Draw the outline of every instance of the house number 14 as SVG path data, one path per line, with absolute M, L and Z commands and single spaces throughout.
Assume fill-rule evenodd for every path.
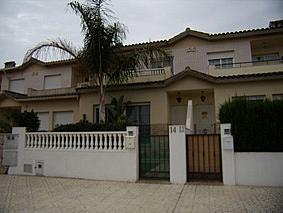
M 170 133 L 181 133 L 185 131 L 185 130 L 184 126 L 172 126 L 168 129 L 170 129 Z

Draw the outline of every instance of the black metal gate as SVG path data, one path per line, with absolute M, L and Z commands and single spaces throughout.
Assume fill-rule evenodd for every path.
M 139 137 L 139 175 L 141 179 L 169 179 L 169 139 L 168 135 L 151 135 L 150 126 L 140 126 Z
M 220 134 L 209 134 L 205 135 L 199 134 L 197 135 L 187 135 L 187 161 L 188 181 L 197 180 L 222 180 L 222 168 L 221 153 Z

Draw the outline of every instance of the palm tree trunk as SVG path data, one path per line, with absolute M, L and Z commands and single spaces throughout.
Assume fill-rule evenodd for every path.
M 102 83 L 100 86 L 100 93 L 99 108 L 99 122 L 101 122 L 105 123 L 105 119 L 106 121 L 105 116 L 105 89 Z

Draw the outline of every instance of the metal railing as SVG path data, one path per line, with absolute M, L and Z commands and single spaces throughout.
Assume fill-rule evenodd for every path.
M 143 69 L 134 71 L 131 73 L 132 77 L 150 76 L 162 75 L 165 74 L 165 68 L 155 68 L 153 69 Z
M 28 91 L 28 96 L 41 96 L 56 95 L 73 94 L 77 93 L 75 88 L 63 88 L 51 89 L 37 90 L 29 88 Z
M 283 60 L 281 59 L 274 59 L 276 60 L 271 60 L 255 61 L 242 62 L 234 63 L 229 63 L 218 65 L 211 66 L 214 67 L 216 69 L 222 69 L 237 68 L 248 67 L 252 66 L 269 65 L 279 64 L 283 63 Z

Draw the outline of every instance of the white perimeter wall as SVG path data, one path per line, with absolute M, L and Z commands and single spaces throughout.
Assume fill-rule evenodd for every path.
M 283 153 L 281 152 L 278 153 L 274 152 L 235 152 L 235 172 L 236 184 L 241 185 L 276 186 L 283 186 Z
M 56 151 L 24 151 L 24 157 L 22 161 L 23 163 L 35 165 L 35 161 L 44 161 L 44 176 L 66 177 L 91 179 L 100 180 L 134 181 L 138 179 L 136 172 L 136 155 L 134 151 L 117 151 L 113 152 L 103 151 Z M 20 173 L 25 174 L 23 171 L 23 165 L 20 172 Z M 35 175 L 35 170 L 33 170 L 33 175 Z
M 229 130 L 231 129 L 231 124 L 221 124 L 221 133 L 222 155 L 222 160 L 223 182 L 224 185 L 244 185 L 267 186 L 283 186 L 283 152 L 234 152 L 233 142 L 233 138 L 234 137 L 230 138 L 231 135 Z
M 35 135 L 28 140 L 25 128 L 19 127 L 13 129 L 13 134 L 18 134 L 19 136 L 17 167 L 9 167 L 9 174 L 18 175 L 36 175 L 36 161 L 43 161 L 43 175 L 46 176 L 63 177 L 82 178 L 100 180 L 127 181 L 134 182 L 138 180 L 138 131 L 138 127 L 127 127 L 127 132 L 123 133 L 125 135 L 124 148 L 114 150 L 109 148 L 105 150 L 97 150 L 93 149 L 91 150 L 83 149 L 85 150 L 60 149 L 58 141 L 57 142 L 57 147 L 51 149 L 42 147 L 42 144 L 47 143 L 48 132 L 39 133 L 35 133 L 38 138 L 40 134 L 45 134 L 45 142 L 36 139 L 37 142 L 31 142 L 30 140 L 35 138 Z M 32 173 L 24 173 L 24 164 L 32 164 L 33 166 Z M 69 133 L 65 133 L 60 135 L 62 137 L 68 137 Z M 133 136 L 128 139 L 128 132 L 131 131 Z M 133 145 L 127 145 L 127 140 L 133 143 Z M 97 137 L 102 137 L 100 136 L 107 133 L 97 135 Z M 112 132 L 112 135 L 118 133 Z M 126 146 L 131 146 L 130 149 Z M 84 145 L 87 142 L 83 142 Z

